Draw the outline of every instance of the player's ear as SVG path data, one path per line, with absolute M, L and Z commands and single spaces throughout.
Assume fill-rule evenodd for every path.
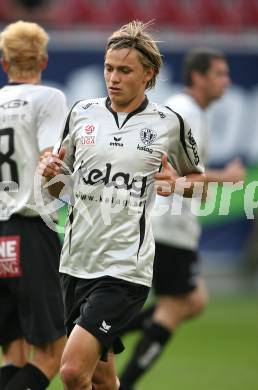
M 192 84 L 195 85 L 199 85 L 203 83 L 204 81 L 204 75 L 197 71 L 192 71 L 191 76 L 192 80 Z
M 42 60 L 40 63 L 40 69 L 41 71 L 45 70 L 46 66 L 47 68 L 48 62 L 48 55 L 46 55 Z
M 0 61 L 1 63 L 2 68 L 5 73 L 8 73 L 9 68 L 9 64 L 4 57 L 1 57 Z
M 144 80 L 146 83 L 147 84 L 154 76 L 154 69 L 150 67 L 150 68 L 145 69 L 145 76 Z

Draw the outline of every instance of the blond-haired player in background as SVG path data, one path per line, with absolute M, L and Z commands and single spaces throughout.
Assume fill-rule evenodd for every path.
M 0 370 L 0 389 L 15 390 L 44 390 L 58 371 L 65 340 L 65 336 L 62 299 L 58 272 L 60 251 L 60 243 L 57 235 L 46 226 L 35 209 L 27 206 L 34 204 L 33 191 L 33 179 L 38 160 L 42 153 L 52 148 L 58 138 L 62 124 L 59 120 L 66 115 L 67 107 L 64 94 L 57 89 L 40 85 L 42 72 L 47 65 L 48 59 L 47 51 L 48 35 L 38 24 L 19 21 L 7 26 L 0 35 L 1 59 L 2 67 L 8 78 L 8 83 L 0 91 L 0 181 L 1 189 L 0 220 L 0 304 L 1 308 L 0 325 L 0 344 L 2 348 L 2 366 Z M 25 341 L 32 346 L 32 353 L 28 356 Z

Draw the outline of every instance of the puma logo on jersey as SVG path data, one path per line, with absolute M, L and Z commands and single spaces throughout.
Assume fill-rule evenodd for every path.
M 28 104 L 28 102 L 23 100 L 18 99 L 14 99 L 14 100 L 9 101 L 0 105 L 0 108 L 7 109 L 13 108 L 12 109 L 21 107 Z
M 100 330 L 106 333 L 110 330 L 111 326 L 112 325 L 108 325 L 105 321 L 104 319 L 102 322 L 102 324 L 99 328 Z

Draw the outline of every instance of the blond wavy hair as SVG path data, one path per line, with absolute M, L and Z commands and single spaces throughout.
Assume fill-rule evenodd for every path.
M 49 37 L 45 30 L 36 23 L 20 21 L 10 24 L 4 29 L 0 35 L 0 48 L 3 58 L 9 63 L 8 74 L 9 77 L 32 77 L 37 75 L 41 70 L 40 66 L 47 58 L 47 46 L 49 39 Z
M 154 74 L 151 80 L 146 84 L 146 89 L 150 89 L 154 87 L 156 82 L 157 76 L 159 72 L 162 65 L 162 56 L 156 43 L 151 35 L 147 32 L 152 22 L 145 23 L 135 20 L 123 26 L 118 30 L 113 33 L 108 39 L 105 52 L 105 57 L 108 50 L 113 50 L 126 48 L 131 49 L 136 49 L 139 53 L 139 59 L 144 68 L 153 68 Z

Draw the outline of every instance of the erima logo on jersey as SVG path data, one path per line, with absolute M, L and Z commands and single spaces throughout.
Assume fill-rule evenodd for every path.
M 110 142 L 110 146 L 114 146 L 123 147 L 123 143 L 119 141 L 123 140 L 122 139 L 122 137 L 114 137 L 114 142 Z
M 157 136 L 157 132 L 154 130 L 146 128 L 145 128 L 141 130 L 140 134 L 141 140 L 145 145 L 149 145 L 153 143 L 156 140 Z
M 132 190 L 130 193 L 131 196 L 138 198 L 143 196 L 146 188 L 147 180 L 147 176 L 134 176 L 131 180 L 130 173 L 121 172 L 117 172 L 113 174 L 112 169 L 112 163 L 106 163 L 106 170 L 104 171 L 95 168 L 89 171 L 88 172 L 87 167 L 82 167 L 83 160 L 80 167 L 78 171 L 78 186 L 82 180 L 82 182 L 87 185 L 93 185 L 102 184 L 102 183 L 106 186 L 113 186 L 117 189 L 121 189 Z
M 193 150 L 194 158 L 195 165 L 199 165 L 198 164 L 200 160 L 197 149 L 197 145 L 195 140 L 192 134 L 191 128 L 188 132 L 188 139 L 192 149 Z
M 112 325 L 108 325 L 105 321 L 106 320 L 103 320 L 101 326 L 99 328 L 100 330 L 106 333 L 110 330 L 111 326 Z
M 0 108 L 6 109 L 10 109 L 11 107 L 11 109 L 18 108 L 27 104 L 28 104 L 28 102 L 23 100 L 17 99 L 13 100 L 7 102 L 0 105 Z

